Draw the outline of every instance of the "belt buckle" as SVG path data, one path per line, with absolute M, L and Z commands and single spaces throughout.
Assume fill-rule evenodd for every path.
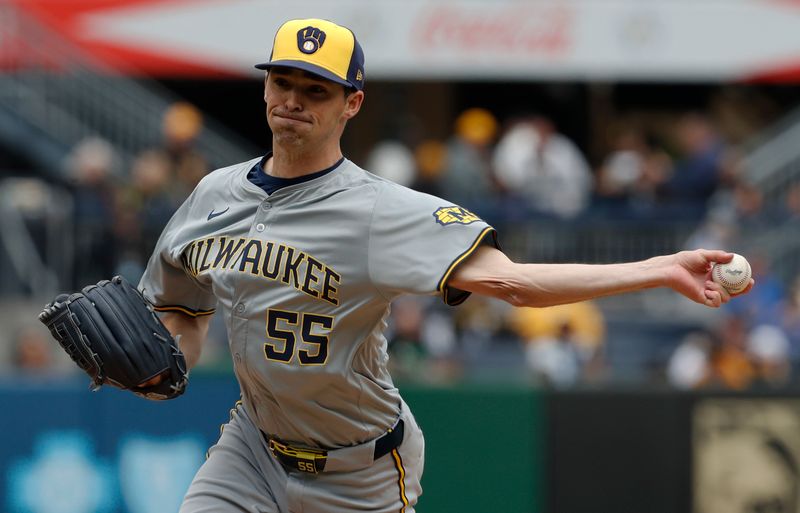
M 286 466 L 307 473 L 316 474 L 323 471 L 327 458 L 327 452 L 323 450 L 293 447 L 293 446 L 279 442 L 273 438 L 269 438 L 269 447 L 274 456 Z

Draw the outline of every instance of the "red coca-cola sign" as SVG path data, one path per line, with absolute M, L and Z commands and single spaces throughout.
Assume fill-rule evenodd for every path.
M 444 5 L 425 10 L 420 14 L 413 43 L 414 50 L 422 55 L 443 52 L 449 53 L 456 52 L 472 55 L 483 53 L 497 55 L 499 51 L 506 55 L 523 55 L 555 58 L 562 56 L 571 50 L 574 40 L 574 12 L 569 6 L 557 5 L 534 5 L 526 4 L 498 9 L 487 2 L 484 8 L 467 8 L 463 5 Z

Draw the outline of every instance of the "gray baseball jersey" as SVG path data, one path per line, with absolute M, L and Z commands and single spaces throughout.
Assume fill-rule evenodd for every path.
M 264 433 L 305 446 L 329 449 L 356 446 L 384 434 L 400 418 L 402 400 L 387 371 L 387 342 L 383 335 L 391 300 L 401 294 L 440 294 L 448 304 L 459 304 L 469 293 L 447 287 L 447 279 L 454 268 L 482 243 L 494 243 L 494 230 L 473 214 L 440 198 L 416 192 L 372 175 L 346 159 L 324 176 L 282 188 L 269 195 L 246 177 L 259 158 L 216 171 L 205 177 L 165 228 L 139 286 L 158 311 L 179 311 L 191 315 L 206 315 L 219 308 L 226 323 L 236 376 L 241 386 L 243 404 L 252 422 Z

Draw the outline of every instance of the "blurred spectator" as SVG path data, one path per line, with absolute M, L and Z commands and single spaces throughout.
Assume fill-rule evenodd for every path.
M 117 165 L 116 153 L 109 143 L 99 138 L 88 138 L 77 144 L 68 157 L 66 167 L 74 199 L 75 243 L 74 264 L 74 280 L 73 287 L 81 287 L 112 275 L 117 256 L 115 245 L 109 243 L 113 238 L 113 221 L 116 208 L 115 201 L 116 184 L 114 179 Z
M 132 277 L 141 272 L 163 228 L 179 205 L 171 187 L 170 176 L 170 163 L 162 152 L 150 151 L 142 154 L 136 159 L 132 166 L 129 183 L 119 191 L 116 231 L 120 254 L 119 267 L 125 270 L 126 277 Z
M 790 344 L 788 338 L 779 327 L 765 324 L 756 327 L 749 334 L 747 342 L 747 349 L 753 360 L 756 371 L 758 382 L 771 387 L 780 387 L 785 385 L 789 382 L 791 375 L 791 368 L 789 358 Z
M 405 145 L 402 142 L 394 140 L 385 140 L 373 147 L 367 159 L 367 169 L 379 176 L 404 186 L 410 186 L 415 179 L 416 175 L 416 164 L 413 152 Z
M 14 350 L 12 357 L 12 362 L 15 369 L 20 372 L 28 374 L 41 375 L 46 375 L 51 371 L 54 365 L 53 357 L 51 351 L 52 342 L 48 339 L 45 331 L 31 327 L 23 327 L 13 340 Z
M 800 180 L 795 179 L 795 181 L 787 186 L 785 200 L 786 209 L 791 215 L 796 216 L 800 215 Z
M 389 349 L 391 356 L 390 364 L 394 372 L 399 372 L 398 377 L 413 375 L 415 370 L 419 368 L 422 362 L 427 356 L 426 351 L 421 339 L 424 313 L 420 303 L 410 298 L 403 297 L 392 303 L 392 324 L 389 339 Z
M 480 359 L 500 339 L 505 327 L 503 319 L 507 311 L 507 304 L 502 302 L 478 295 L 474 295 L 452 312 L 455 327 L 462 355 L 470 359 Z
M 643 133 L 633 128 L 625 128 L 617 136 L 614 142 L 612 151 L 606 158 L 598 171 L 598 179 L 595 192 L 599 201 L 597 206 L 601 207 L 604 213 L 625 217 L 651 215 L 656 205 L 657 191 L 670 174 L 672 163 L 670 157 L 647 140 Z
M 779 221 L 784 214 L 779 206 L 772 208 L 767 208 L 764 201 L 763 194 L 760 189 L 742 180 L 737 179 L 724 189 L 714 196 L 709 208 L 709 212 L 727 216 L 735 226 L 737 232 L 756 232 L 769 228 Z
M 737 390 L 743 390 L 749 388 L 757 377 L 757 371 L 747 350 L 747 323 L 741 317 L 731 316 L 726 318 L 718 325 L 715 343 L 712 348 L 710 359 L 710 372 L 707 382 L 709 386 Z
M 530 369 L 547 384 L 556 388 L 569 388 L 574 386 L 580 381 L 582 364 L 578 351 L 574 342 L 572 329 L 569 323 L 565 322 L 560 325 L 555 336 L 546 336 L 528 340 L 526 348 L 526 360 Z
M 15 314 L 5 320 L 6 333 L 5 344 L 7 349 L 0 357 L 0 367 L 6 368 L 8 372 L 15 374 L 20 377 L 29 378 L 39 381 L 62 378 L 80 373 L 79 369 L 69 357 L 52 338 L 48 330 L 35 319 L 40 307 L 36 307 L 35 313 L 29 310 L 30 305 L 21 305 L 16 308 L 12 306 L 10 310 L 16 310 Z
M 596 354 L 601 353 L 606 331 L 605 320 L 602 312 L 593 301 L 585 301 L 577 303 L 544 308 L 529 308 L 525 307 L 510 309 L 509 314 L 509 323 L 513 331 L 523 340 L 529 340 L 542 337 L 555 337 L 562 331 L 562 324 L 569 324 L 571 333 L 583 361 L 590 361 Z
M 688 249 L 707 247 L 734 248 L 742 243 L 737 236 L 742 233 L 758 233 L 775 225 L 780 219 L 779 208 L 771 209 L 765 209 L 763 194 L 758 188 L 736 178 L 724 188 L 718 191 L 711 200 L 705 218 L 695 231 L 687 243 Z
M 201 112 L 194 106 L 186 102 L 178 102 L 171 105 L 164 113 L 162 128 L 163 132 L 163 142 L 161 147 L 155 150 L 160 153 L 168 161 L 171 172 L 170 180 L 172 184 L 170 188 L 175 197 L 175 201 L 178 205 L 188 196 L 197 184 L 210 170 L 205 156 L 193 147 L 196 140 L 203 128 L 203 118 Z
M 738 182 L 734 188 L 734 211 L 736 222 L 737 230 L 756 233 L 773 225 L 775 219 L 766 212 L 764 206 L 763 195 L 760 189 L 744 182 Z
M 673 174 L 664 185 L 665 198 L 669 206 L 674 207 L 670 211 L 671 215 L 687 219 L 700 219 L 705 211 L 706 202 L 717 188 L 723 167 L 725 152 L 725 146 L 720 135 L 707 117 L 698 113 L 688 113 L 680 119 L 676 128 L 676 137 L 680 156 L 674 167 Z
M 549 382 L 563 386 L 576 383 L 580 380 L 595 381 L 603 377 L 605 370 L 603 358 L 603 347 L 605 336 L 605 320 L 601 311 L 592 300 L 577 303 L 546 308 L 515 308 L 509 311 L 509 324 L 512 330 L 526 345 L 526 350 L 529 366 L 546 377 Z M 548 374 L 552 372 L 564 372 L 563 376 Z
M 414 150 L 414 155 L 417 171 L 415 179 L 411 186 L 413 189 L 440 197 L 444 195 L 442 184 L 442 178 L 447 160 L 447 148 L 445 144 L 437 140 L 427 140 L 420 143 Z
M 787 294 L 781 314 L 780 325 L 787 337 L 789 342 L 789 356 L 795 369 L 795 373 L 800 373 L 800 274 L 794 278 L 794 279 Z
M 631 129 L 625 129 L 617 136 L 613 144 L 613 149 L 604 162 L 598 173 L 596 188 L 601 196 L 616 198 L 625 198 L 635 192 L 637 184 L 644 174 L 644 165 L 647 151 L 643 136 L 638 131 Z
M 731 213 L 722 209 L 713 209 L 708 214 L 705 219 L 701 222 L 687 240 L 684 246 L 687 249 L 714 248 L 729 248 L 734 247 L 738 242 L 736 238 L 738 231 L 735 225 L 735 219 Z
M 666 374 L 669 383 L 677 389 L 695 389 L 706 383 L 710 376 L 710 354 L 713 344 L 711 336 L 705 332 L 692 332 L 686 335 L 672 354 L 667 364 Z
M 793 221 L 795 222 L 800 221 L 800 181 L 789 186 L 785 193 L 782 217 L 784 221 Z
M 456 337 L 452 319 L 431 308 L 431 298 L 423 298 L 407 296 L 396 299 L 392 304 L 391 316 L 387 334 L 389 342 L 388 349 L 391 356 L 389 362 L 392 373 L 397 379 L 410 379 L 426 381 L 448 380 L 461 372 L 453 357 L 456 346 Z
M 444 198 L 470 210 L 487 220 L 492 217 L 492 202 L 495 192 L 490 161 L 491 148 L 496 136 L 498 125 L 497 120 L 491 112 L 480 108 L 471 108 L 461 113 L 455 121 L 454 134 L 448 142 L 445 170 L 442 176 L 442 187 Z
M 143 151 L 135 158 L 130 171 L 130 181 L 118 190 L 118 208 L 116 212 L 115 232 L 119 248 L 119 256 L 115 272 L 122 274 L 132 282 L 137 282 L 163 228 L 177 209 L 209 170 L 205 157 L 194 148 L 194 144 L 203 127 L 203 116 L 197 108 L 187 102 L 176 102 L 165 111 L 162 126 L 163 139 L 161 146 Z
M 6 363 L 10 364 L 10 372 L 29 378 L 40 380 L 58 379 L 67 376 L 79 373 L 78 369 L 65 352 L 59 348 L 43 325 L 26 322 L 12 322 L 16 328 L 10 333 L 11 337 L 7 339 L 10 351 L 7 355 L 9 359 Z
M 507 130 L 498 143 L 493 158 L 493 164 L 498 181 L 508 193 L 521 199 L 535 212 L 562 218 L 573 218 L 582 212 L 587 205 L 592 187 L 592 174 L 584 156 L 575 144 L 563 135 L 557 132 L 553 123 L 545 117 L 536 116 L 517 121 Z

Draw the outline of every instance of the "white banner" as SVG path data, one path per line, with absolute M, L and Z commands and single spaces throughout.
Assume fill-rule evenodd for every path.
M 88 48 L 102 44 L 107 57 L 109 48 L 132 48 L 144 69 L 148 66 L 147 54 L 235 74 L 248 73 L 254 63 L 261 62 L 268 56 L 273 34 L 282 21 L 296 17 L 327 18 L 352 28 L 364 48 L 368 78 L 415 79 L 421 78 L 521 80 L 545 78 L 615 80 L 734 80 L 800 70 L 800 2 L 793 0 L 581 0 L 563 1 L 509 0 L 307 0 L 300 2 L 269 0 L 210 0 L 146 2 L 131 0 L 128 6 L 97 7 L 80 12 L 69 23 L 73 37 Z M 57 0 L 25 0 L 46 4 Z

